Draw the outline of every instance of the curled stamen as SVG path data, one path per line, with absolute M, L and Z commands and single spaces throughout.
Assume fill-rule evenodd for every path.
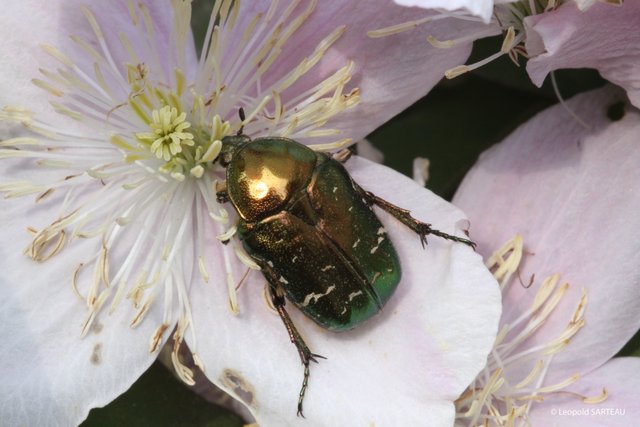
M 156 330 L 150 341 L 149 349 L 149 353 L 154 353 L 159 350 L 163 337 L 164 333 L 165 333 L 169 326 L 163 323 Z
M 520 235 L 516 235 L 501 248 L 492 254 L 486 261 L 486 265 L 502 286 L 509 281 L 512 274 L 517 271 L 517 269 L 522 259 L 523 247 L 522 237 Z

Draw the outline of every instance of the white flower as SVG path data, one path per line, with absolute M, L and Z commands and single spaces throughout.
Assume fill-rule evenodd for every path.
M 184 341 L 206 376 L 245 403 L 263 426 L 301 422 L 294 411 L 303 371 L 281 321 L 266 308 L 262 297 L 264 278 L 259 272 L 251 272 L 236 295 L 236 287 L 253 263 L 236 239 L 222 245 L 233 233 L 235 213 L 216 199 L 216 186 L 225 176 L 216 160 L 223 137 L 243 130 L 248 136 L 288 136 L 320 150 L 334 150 L 360 138 L 426 92 L 448 67 L 466 57 L 470 46 L 449 50 L 412 50 L 409 38 L 370 40 L 365 30 L 381 26 L 396 13 L 395 6 L 364 7 L 352 2 L 216 2 L 202 55 L 198 59 L 190 31 L 190 1 L 115 1 L 80 7 L 77 0 L 31 1 L 3 4 L 4 37 L 0 42 L 3 55 L 2 119 L 20 124 L 28 131 L 2 141 L 2 191 L 10 201 L 3 203 L 1 337 L 8 351 L 3 359 L 0 413 L 8 424 L 75 424 L 84 418 L 90 408 L 104 405 L 129 387 L 154 359 L 159 346 L 173 338 L 173 363 L 184 381 L 191 384 L 193 372 L 180 361 L 179 350 Z M 335 334 L 320 329 L 292 308 L 291 314 L 312 350 L 329 358 L 313 368 L 304 414 L 318 424 L 422 422 L 447 426 L 454 418 L 453 400 L 478 372 L 495 335 L 500 301 L 495 282 L 471 249 L 433 238 L 423 251 L 418 237 L 384 213 L 382 217 L 401 258 L 404 278 L 392 300 L 375 320 L 349 333 Z M 446 232 L 454 233 L 463 213 L 387 168 L 356 158 L 348 161 L 348 169 L 362 186 L 402 206 Z M 425 28 L 446 36 L 449 28 L 444 22 Z M 241 122 L 238 114 L 241 106 L 248 116 Z

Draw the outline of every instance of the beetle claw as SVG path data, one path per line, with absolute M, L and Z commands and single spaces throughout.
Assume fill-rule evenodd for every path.
M 416 232 L 419 236 L 421 244 L 423 249 L 425 249 L 428 244 L 427 237 L 427 235 L 431 234 L 431 229 L 430 224 L 424 223 L 417 220 L 413 220 L 415 221 L 415 230 Z
M 326 360 L 327 358 L 323 356 L 318 354 L 310 353 L 307 357 L 307 358 L 309 361 L 313 361 L 315 363 L 319 363 L 317 359 L 316 358 L 324 359 Z
M 420 241 L 423 249 L 426 249 L 426 247 L 428 244 L 428 242 L 426 238 L 426 234 L 420 234 Z
M 297 412 L 297 416 L 304 418 L 306 418 L 303 413 L 303 410 L 302 405 L 300 402 L 298 405 Z

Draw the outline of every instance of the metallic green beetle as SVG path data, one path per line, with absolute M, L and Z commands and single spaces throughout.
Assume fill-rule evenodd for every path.
M 392 295 L 401 278 L 401 263 L 383 225 L 371 208 L 374 203 L 391 214 L 418 234 L 424 247 L 427 235 L 431 234 L 473 246 L 471 241 L 441 232 L 413 218 L 408 211 L 391 204 L 358 186 L 338 159 L 346 160 L 348 155 L 332 156 L 317 152 L 291 139 L 276 137 L 251 139 L 243 135 L 224 137 L 219 161 L 226 169 L 226 183 L 217 190 L 219 202 L 230 201 L 239 215 L 237 231 L 246 251 L 260 267 L 268 283 L 272 301 L 298 351 L 304 367 L 304 376 L 298 402 L 298 415 L 302 415 L 302 405 L 309 377 L 309 363 L 320 356 L 310 351 L 285 310 L 285 301 L 289 300 L 307 316 L 326 329 L 340 331 L 354 328 L 377 313 Z

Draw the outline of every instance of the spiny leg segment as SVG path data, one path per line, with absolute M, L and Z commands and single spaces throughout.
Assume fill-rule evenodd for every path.
M 278 313 L 286 328 L 292 343 L 296 346 L 302 363 L 304 367 L 304 373 L 302 385 L 299 394 L 297 409 L 297 415 L 304 418 L 303 409 L 303 402 L 307 387 L 310 374 L 310 370 L 309 366 L 311 361 L 318 363 L 317 358 L 327 359 L 323 356 L 312 353 L 301 336 L 287 312 L 285 308 L 286 301 L 284 295 L 284 291 L 278 281 L 278 277 L 268 264 L 260 262 L 262 270 L 269 283 L 269 291 L 272 303 Z
M 356 184 L 356 188 L 361 195 L 370 205 L 375 204 L 396 218 L 406 226 L 419 235 L 423 249 L 427 243 L 426 235 L 434 235 L 449 240 L 465 244 L 471 247 L 475 250 L 476 244 L 471 240 L 448 234 L 436 229 L 431 228 L 431 225 L 418 220 L 411 216 L 410 211 L 399 207 L 381 198 L 370 192 L 363 189 Z

